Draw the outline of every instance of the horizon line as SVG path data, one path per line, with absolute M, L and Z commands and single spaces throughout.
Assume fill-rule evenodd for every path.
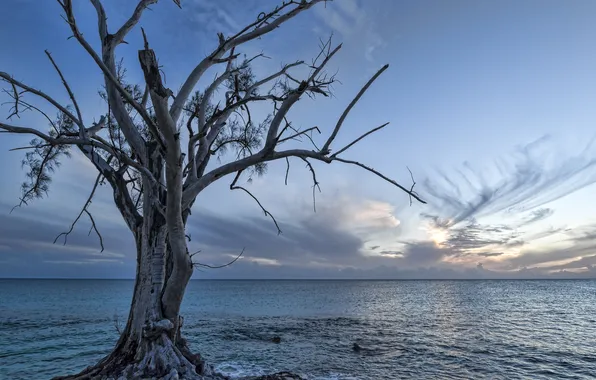
M 218 278 L 220 279 L 212 278 L 192 279 L 189 281 L 541 281 L 550 280 L 554 281 L 567 280 L 596 280 L 596 277 L 563 277 L 559 278 L 547 277 L 536 277 L 534 278 Z M 54 277 L 0 277 L 0 281 L 7 280 L 62 280 L 85 281 L 135 281 L 135 278 L 76 278 Z

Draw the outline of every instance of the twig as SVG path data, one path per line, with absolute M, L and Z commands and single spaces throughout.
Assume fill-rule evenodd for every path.
M 416 184 L 416 182 L 413 175 L 412 171 L 406 165 L 406 167 L 409 172 L 411 177 L 412 183 L 409 194 L 410 196 L 409 198 L 410 202 L 410 206 L 412 206 L 412 196 L 413 190 Z
M 20 147 L 9 149 L 9 151 L 25 150 L 30 149 L 35 149 L 39 148 L 48 147 L 52 145 L 50 144 L 43 144 L 41 145 L 34 145 L 30 146 Z
M 13 94 L 11 95 L 15 101 L 14 105 L 11 109 L 13 110 L 9 116 L 7 118 L 9 121 L 13 116 L 17 116 L 19 118 L 20 118 L 18 106 L 19 105 L 20 97 L 21 93 L 17 90 L 16 86 L 14 83 L 10 83 L 12 88 Z M 10 93 L 6 90 L 4 91 L 10 95 Z
M 341 162 L 358 166 L 374 174 L 397 187 L 402 190 L 421 203 L 426 204 L 427 202 L 420 198 L 416 193 L 411 190 L 404 187 L 395 181 L 387 177 L 374 169 L 356 161 L 343 159 L 335 156 L 332 160 Z
M 83 125 L 83 120 L 81 111 L 74 95 L 64 76 L 56 63 L 48 50 L 45 50 L 45 53 L 48 57 L 61 79 L 62 82 L 74 106 L 79 120 L 81 124 L 79 126 L 80 137 L 83 138 L 85 137 L 85 129 Z
M 113 317 L 114 326 L 118 334 L 121 335 L 122 333 L 122 328 L 121 330 L 119 319 L 117 314 L 115 313 Z
M 71 225 L 68 231 L 60 233 L 54 240 L 53 243 L 55 244 L 60 237 L 64 235 L 64 241 L 63 245 L 66 245 L 68 235 L 73 231 L 74 227 L 83 214 L 86 213 L 89 217 L 92 223 L 92 227 L 96 232 L 100 240 L 101 252 L 105 251 L 104 250 L 103 239 L 96 227 L 95 222 L 93 218 L 87 209 L 87 208 L 91 203 L 96 190 L 100 182 L 103 175 L 99 174 L 96 179 L 94 185 L 90 194 L 82 209 L 76 218 Z
M 13 78 L 8 74 L 4 72 L 0 72 L 0 78 L 11 84 L 21 88 L 26 91 L 36 95 L 46 100 L 56 108 L 67 116 L 78 126 L 83 128 L 82 121 L 77 119 L 67 108 L 59 104 L 58 102 L 48 95 L 41 91 L 33 88 Z
M 94 231 L 97 235 L 99 239 L 101 248 L 102 248 L 101 251 L 102 253 L 104 249 L 103 240 L 102 236 L 98 230 L 94 219 L 91 213 L 86 209 L 84 211 L 88 216 L 92 224 L 88 233 L 88 236 L 90 236 L 91 232 Z
M 309 132 L 315 130 L 320 134 L 321 133 L 320 129 L 316 126 L 315 127 L 311 127 L 302 131 L 298 131 L 294 134 L 285 138 L 278 140 L 278 144 L 280 144 L 286 141 L 294 139 L 302 135 L 306 135 Z M 288 127 L 296 131 L 295 129 L 290 126 Z M 314 143 L 311 138 L 311 143 L 312 141 L 314 145 Z M 281 137 L 281 133 L 279 137 L 277 138 Z M 311 137 L 310 136 L 307 135 L 307 137 Z
M 383 128 L 388 125 L 389 125 L 389 122 L 386 123 L 369 131 L 362 135 L 346 146 L 330 156 L 333 158 L 345 151 L 355 144 L 369 135 Z
M 218 269 L 226 267 L 231 265 L 237 261 L 243 254 L 245 250 L 245 248 L 244 247 L 238 256 L 237 256 L 231 261 L 225 264 L 216 266 L 209 265 L 196 262 L 192 262 L 193 266 L 198 266 L 207 268 L 212 269 Z
M 234 179 L 230 185 L 230 190 L 235 190 L 237 189 L 242 190 L 245 192 L 255 200 L 265 215 L 270 217 L 274 223 L 277 229 L 278 233 L 278 235 L 282 233 L 282 232 L 275 218 L 270 212 L 266 210 L 258 199 L 249 191 L 245 188 L 241 186 L 236 185 L 237 182 L 240 177 L 241 173 L 242 175 L 243 170 L 239 170 L 241 171 L 238 171 Z
M 285 185 L 287 186 L 288 181 L 288 177 L 290 168 L 290 164 L 289 159 L 288 157 L 285 158 L 287 166 L 285 176 Z
M 306 164 L 312 174 L 313 184 L 312 189 L 313 205 L 313 209 L 316 214 L 316 202 L 315 191 L 318 187 L 319 192 L 321 192 L 321 189 L 318 182 L 316 177 L 316 173 L 313 167 L 307 158 L 301 157 L 300 157 Z

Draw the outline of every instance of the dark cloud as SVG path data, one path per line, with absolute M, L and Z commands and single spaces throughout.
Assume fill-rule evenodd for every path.
M 492 246 L 503 246 L 509 244 L 519 237 L 519 232 L 513 231 L 507 228 L 498 226 L 484 225 L 473 222 L 464 226 L 450 229 L 448 237 L 445 244 L 455 250 L 464 251 L 474 249 L 476 250 Z
M 488 257 L 495 257 L 500 256 L 504 254 L 503 252 L 482 252 L 478 254 L 479 256 Z
M 283 232 L 280 236 L 268 218 L 250 217 L 225 218 L 211 214 L 203 214 L 189 220 L 189 231 L 192 237 L 197 240 L 203 251 L 215 254 L 239 251 L 245 246 L 246 255 L 288 263 L 300 264 L 315 260 L 323 260 L 350 264 L 363 257 L 361 253 L 365 242 L 353 234 L 339 229 L 333 224 L 314 218 L 310 220 L 299 220 L 293 223 L 278 221 Z
M 438 247 L 433 242 L 421 242 L 417 243 L 410 243 L 406 245 L 403 254 L 403 260 L 407 267 L 411 267 L 415 268 L 426 267 L 430 265 L 434 265 L 442 261 L 449 253 L 449 251 Z
M 457 175 L 449 176 L 445 174 L 439 175 L 432 179 L 428 178 L 424 181 L 422 189 L 431 205 L 447 224 L 456 225 L 463 221 L 504 211 L 517 212 L 534 209 L 565 196 L 571 193 L 596 182 L 596 153 L 592 142 L 575 155 L 571 156 L 557 152 L 553 146 L 548 146 L 549 138 L 546 137 L 518 149 L 508 159 L 498 162 L 491 172 L 474 168 L 468 163 L 464 163 L 464 170 L 456 170 Z M 548 216 L 548 208 L 534 215 L 535 222 Z M 490 181 L 491 177 L 499 180 Z
M 245 256 L 233 265 L 221 270 L 198 272 L 195 278 L 382 278 L 395 279 L 434 278 L 450 279 L 465 278 L 533 278 L 553 276 L 548 270 L 534 267 L 552 261 L 591 256 L 596 243 L 586 241 L 590 229 L 576 230 L 571 236 L 577 246 L 573 249 L 563 249 L 546 252 L 525 252 L 516 257 L 506 259 L 497 265 L 493 260 L 503 255 L 497 246 L 518 244 L 520 238 L 515 230 L 501 225 L 484 225 L 474 222 L 450 229 L 446 241 L 440 246 L 427 241 L 406 242 L 398 249 L 389 250 L 376 247 L 367 250 L 365 238 L 357 235 L 342 227 L 343 207 L 339 204 L 318 215 L 311 212 L 293 215 L 292 221 L 279 220 L 283 234 L 278 236 L 270 218 L 255 216 L 226 217 L 205 212 L 195 212 L 189 222 L 192 247 L 203 251 L 195 257 L 206 264 L 223 264 L 245 247 Z M 88 226 L 84 223 L 77 227 L 66 246 L 51 244 L 56 234 L 66 229 L 72 220 L 65 216 L 37 213 L 32 209 L 25 209 L 17 214 L 0 216 L 0 276 L 59 277 L 133 277 L 135 263 L 133 242 L 128 230 L 110 225 L 100 226 L 106 243 L 106 251 L 100 252 L 95 235 L 87 236 Z M 593 258 L 574 260 L 566 265 L 553 266 L 551 271 L 572 270 L 591 268 Z M 475 267 L 466 268 L 449 260 L 462 258 Z M 563 273 L 558 276 L 585 276 L 585 274 Z M 488 270 L 483 259 L 492 260 Z
M 134 275 L 135 251 L 132 236 L 128 230 L 110 225 L 99 227 L 104 239 L 105 249 L 102 253 L 98 239 L 94 234 L 88 235 L 90 224 L 86 221 L 82 220 L 68 237 L 66 246 L 62 238 L 52 244 L 58 234 L 67 230 L 72 222 L 68 215 L 48 214 L 32 208 L 19 208 L 9 215 L 0 212 L 0 277 L 61 277 L 65 278 L 78 277 L 130 277 Z

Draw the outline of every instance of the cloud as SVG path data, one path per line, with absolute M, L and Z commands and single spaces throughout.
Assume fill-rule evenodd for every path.
M 249 17 L 256 17 L 257 13 L 250 7 L 242 10 L 245 12 L 234 12 L 234 7 L 242 6 L 243 9 L 247 4 L 241 4 L 235 1 L 223 2 L 219 3 L 207 0 L 192 0 L 184 4 L 185 13 L 190 21 L 193 25 L 194 29 L 202 32 L 206 35 L 211 35 L 213 39 L 217 33 L 224 33 L 224 35 L 229 35 L 234 34 L 241 29 L 240 22 L 234 17 L 240 14 L 244 14 L 249 13 Z
M 312 261 L 330 261 L 334 263 L 349 263 L 361 257 L 361 251 L 364 246 L 364 240 L 348 232 L 342 230 L 338 223 L 329 223 L 329 216 L 315 217 L 300 217 L 291 222 L 279 220 L 279 225 L 284 233 L 277 235 L 275 228 L 269 219 L 250 216 L 231 218 L 225 218 L 212 214 L 205 213 L 190 220 L 188 230 L 196 241 L 203 252 L 209 253 L 212 258 L 224 253 L 238 252 L 245 246 L 247 256 L 278 261 L 285 264 L 300 264 Z M 202 262 L 204 257 L 198 257 Z
M 480 170 L 474 168 L 468 163 L 464 163 L 464 170 L 456 170 L 456 174 L 451 175 L 443 174 L 437 176 L 438 180 L 428 178 L 424 180 L 424 191 L 428 200 L 442 222 L 451 225 L 475 218 L 493 215 L 503 211 L 518 212 L 534 209 L 563 197 L 596 182 L 596 153 L 592 141 L 582 150 L 572 155 L 560 152 L 550 143 L 548 137 L 544 137 L 534 142 L 518 148 L 509 158 L 497 162 L 496 168 Z M 550 216 L 553 210 L 543 209 L 526 220 L 526 224 L 533 223 Z
M 503 252 L 482 252 L 478 254 L 479 256 L 488 257 L 495 257 L 500 256 L 504 254 Z
M 386 45 L 385 41 L 376 29 L 374 20 L 363 8 L 357 0 L 343 0 L 341 1 L 327 3 L 324 7 L 316 7 L 314 11 L 317 16 L 323 21 L 326 26 L 336 33 L 340 35 L 343 40 L 349 40 L 353 46 L 358 46 L 366 60 L 370 62 L 374 62 L 374 54 L 376 50 Z
M 227 263 L 245 247 L 245 255 L 231 266 L 218 270 L 207 270 L 196 273 L 199 278 L 443 278 L 492 278 L 547 277 L 553 275 L 547 265 L 557 270 L 582 270 L 581 274 L 565 273 L 566 276 L 585 276 L 592 259 L 580 261 L 596 243 L 585 244 L 586 249 L 559 249 L 547 252 L 529 251 L 512 255 L 498 246 L 514 245 L 520 238 L 515 230 L 504 226 L 473 223 L 450 228 L 443 244 L 422 240 L 401 242 L 400 225 L 396 225 L 391 207 L 369 200 L 357 202 L 348 198 L 338 198 L 333 201 L 323 202 L 318 213 L 301 208 L 278 220 L 284 233 L 278 236 L 270 219 L 256 215 L 236 215 L 227 217 L 199 210 L 190 218 L 188 231 L 191 236 L 191 249 L 202 251 L 193 258 L 205 264 L 218 265 Z M 129 277 L 134 276 L 135 252 L 130 232 L 110 225 L 101 226 L 106 240 L 106 251 L 100 252 L 95 239 L 86 235 L 87 229 L 83 226 L 77 229 L 66 246 L 50 244 L 54 237 L 69 221 L 56 218 L 53 224 L 42 215 L 35 215 L 31 208 L 28 219 L 18 215 L 0 215 L 0 245 L 9 247 L 0 251 L 0 276 L 14 275 L 17 271 L 23 276 L 46 277 Z M 371 244 L 369 234 L 379 230 L 392 231 L 395 243 Z M 570 235 L 569 245 L 582 243 L 591 231 L 587 228 Z
M 4 276 L 25 275 L 29 273 L 38 277 L 52 277 L 60 272 L 60 277 L 76 277 L 83 274 L 79 271 L 68 271 L 66 266 L 75 264 L 101 267 L 101 271 L 91 270 L 86 275 L 96 273 L 100 277 L 106 277 L 97 273 L 109 272 L 116 273 L 120 271 L 113 266 L 127 263 L 126 270 L 134 269 L 128 273 L 134 273 L 135 254 L 136 250 L 130 232 L 115 225 L 99 225 L 104 239 L 105 250 L 102 252 L 96 235 L 88 235 L 89 225 L 84 220 L 80 222 L 69 236 L 66 245 L 61 238 L 55 245 L 53 242 L 57 235 L 67 229 L 72 220 L 58 214 L 50 215 L 30 207 L 26 207 L 10 215 L 0 213 L 0 249 L 0 259 L 7 264 L 0 268 L 0 277 Z M 48 268 L 47 264 L 53 264 L 52 268 Z
M 398 261 L 401 267 L 402 266 L 414 268 L 425 267 L 439 263 L 447 256 L 451 253 L 447 250 L 441 249 L 431 242 L 418 242 L 416 243 L 409 243 L 407 244 L 403 253 L 403 260 Z
M 520 227 L 529 225 L 543 220 L 547 218 L 548 218 L 554 214 L 554 210 L 550 208 L 542 208 L 534 210 L 522 221 L 522 223 L 518 226 Z
M 566 265 L 565 261 L 570 262 L 580 260 L 584 257 L 592 255 L 596 252 L 596 241 L 588 242 L 574 242 L 556 247 L 551 246 L 546 249 L 522 251 L 519 255 L 513 257 L 509 257 L 505 260 L 499 263 L 499 268 L 510 270 L 511 269 L 538 267 L 545 269 L 558 268 L 562 265 Z
M 596 255 L 591 255 L 593 256 L 589 256 L 578 258 L 580 259 L 573 260 L 564 264 L 550 266 L 546 268 L 552 271 L 557 270 L 580 269 L 586 269 L 593 272 L 596 271 Z

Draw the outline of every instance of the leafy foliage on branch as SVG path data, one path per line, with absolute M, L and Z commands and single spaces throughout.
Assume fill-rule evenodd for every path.
M 55 172 L 61 165 L 60 159 L 63 157 L 70 157 L 70 145 L 54 145 L 48 144 L 45 140 L 38 138 L 34 138 L 29 143 L 31 150 L 25 154 L 25 158 L 22 161 L 22 167 L 27 170 L 26 174 L 27 180 L 22 183 L 21 190 L 20 204 L 26 204 L 33 199 L 40 198 L 47 194 L 52 180 L 51 174 Z M 56 120 L 51 123 L 52 128 L 49 133 L 49 137 L 57 138 L 65 134 L 73 133 L 74 127 L 72 120 L 62 113 L 59 113 Z

